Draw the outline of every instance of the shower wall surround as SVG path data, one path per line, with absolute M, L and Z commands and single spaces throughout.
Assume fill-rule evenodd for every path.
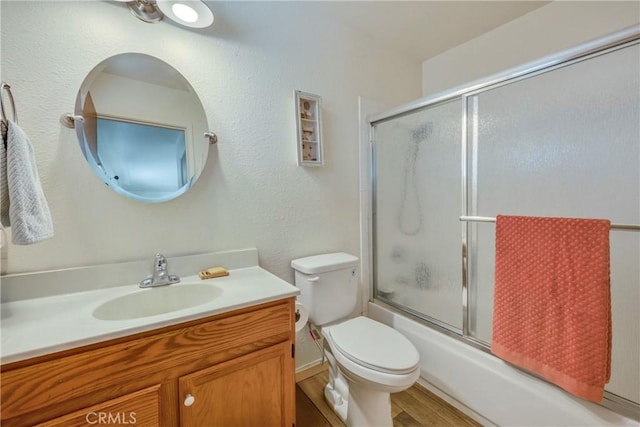
M 359 253 L 358 157 L 357 108 L 359 95 L 397 105 L 420 95 L 420 63 L 369 43 L 338 23 L 329 31 L 310 18 L 314 6 L 305 2 L 221 2 L 215 6 L 216 23 L 208 29 L 190 31 L 166 22 L 148 25 L 131 18 L 120 2 L 1 2 L 2 79 L 12 85 L 21 124 L 34 143 L 41 180 L 52 211 L 56 237 L 38 245 L 8 248 L 7 273 L 15 273 L 143 259 L 161 251 L 168 256 L 251 247 L 259 248 L 261 266 L 292 283 L 291 259 L 307 254 L 338 250 Z M 203 175 L 188 193 L 175 200 L 158 204 L 142 204 L 115 194 L 93 175 L 77 146 L 74 131 L 60 126 L 59 115 L 73 110 L 76 93 L 87 73 L 103 59 L 126 51 L 150 54 L 174 66 L 192 85 L 202 100 L 211 129 L 217 133 L 220 142 L 212 147 Z M 323 94 L 325 168 L 297 168 L 294 113 L 291 97 L 294 88 Z M 231 28 L 224 14 L 244 15 L 245 26 Z M 263 15 L 275 17 L 265 26 Z M 300 37 L 309 32 L 323 37 Z

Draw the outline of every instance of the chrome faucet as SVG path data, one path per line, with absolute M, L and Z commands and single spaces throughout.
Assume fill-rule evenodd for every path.
M 165 256 L 161 254 L 156 254 L 154 260 L 152 271 L 152 275 L 141 281 L 139 285 L 141 288 L 145 288 L 172 284 L 180 282 L 180 278 L 175 275 L 169 275 L 167 268 L 167 260 Z

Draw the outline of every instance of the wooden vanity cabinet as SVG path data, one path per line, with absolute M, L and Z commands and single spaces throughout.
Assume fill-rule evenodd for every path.
M 182 427 L 208 426 L 232 426 L 236 427 L 281 426 L 287 417 L 286 399 L 287 387 L 285 380 L 288 360 L 291 359 L 290 350 L 286 342 L 211 367 L 180 378 L 179 383 L 180 396 L 184 398 L 180 412 Z
M 124 425 L 169 427 L 176 426 L 238 426 L 295 426 L 294 298 L 277 301 L 75 349 L 3 365 L 0 381 L 2 403 L 0 417 L 2 426 L 57 426 Z

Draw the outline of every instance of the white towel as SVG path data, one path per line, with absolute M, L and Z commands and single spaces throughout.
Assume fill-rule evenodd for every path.
M 53 236 L 53 226 L 50 211 L 39 180 L 33 148 L 27 136 L 19 126 L 8 120 L 6 164 L 6 170 L 9 200 L 9 217 L 12 230 L 12 240 L 14 244 L 21 245 L 33 244 Z

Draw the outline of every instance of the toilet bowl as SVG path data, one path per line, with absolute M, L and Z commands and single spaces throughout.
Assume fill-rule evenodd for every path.
M 419 377 L 420 371 L 418 366 L 419 356 L 414 346 L 400 333 L 385 325 L 365 317 L 358 317 L 335 325 L 323 328 L 322 334 L 325 339 L 325 350 L 330 367 L 330 379 L 325 389 L 325 397 L 328 402 L 348 426 L 392 426 L 390 394 L 402 391 L 412 386 Z
M 324 396 L 330 406 L 349 427 L 392 427 L 390 393 L 400 392 L 412 386 L 419 377 L 419 354 L 411 342 L 399 332 L 388 326 L 365 317 L 348 318 L 356 308 L 358 293 L 357 266 L 358 258 L 347 253 L 331 253 L 292 260 L 291 265 L 295 271 L 296 286 L 300 288 L 299 302 L 308 309 L 310 323 L 320 328 L 324 343 L 324 353 L 329 363 L 329 381 L 324 390 Z

